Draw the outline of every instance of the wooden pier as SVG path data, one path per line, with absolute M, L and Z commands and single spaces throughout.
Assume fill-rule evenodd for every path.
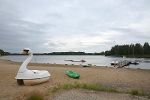
M 117 68 L 121 68 L 125 66 L 129 66 L 131 63 L 131 61 L 123 60 L 124 61 L 119 61 L 117 64 Z
M 122 68 L 126 66 L 129 66 L 131 64 L 135 64 L 136 65 L 140 63 L 138 62 L 126 60 L 120 60 L 122 61 L 117 61 L 116 65 L 115 63 L 114 66 L 114 67 L 118 68 Z

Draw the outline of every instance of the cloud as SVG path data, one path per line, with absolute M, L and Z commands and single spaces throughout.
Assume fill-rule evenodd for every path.
M 19 1 L 17 0 L 13 1 L 1 0 L 0 3 L 0 49 L 4 49 L 5 51 L 12 52 L 20 52 L 20 48 L 21 49 L 25 47 L 29 47 L 35 52 L 43 52 L 66 51 L 76 51 L 95 52 L 99 52 L 111 49 L 111 47 L 117 44 L 123 45 L 124 44 L 139 43 L 150 42 L 149 37 L 150 39 L 150 29 L 149 31 L 150 23 L 150 6 L 149 8 L 150 0 L 137 0 L 136 2 L 133 0 L 124 0 L 120 1 L 116 0 L 100 0 L 102 1 L 97 0 L 91 1 L 93 0 L 68 0 L 58 1 L 54 0 L 48 1 L 50 0 L 40 1 L 42 0 L 33 1 L 29 0 L 25 1 Z

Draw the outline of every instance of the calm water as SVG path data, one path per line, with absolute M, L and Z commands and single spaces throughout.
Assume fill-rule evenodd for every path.
M 95 56 L 89 55 L 91 56 L 87 55 L 34 55 L 31 62 L 38 63 L 48 63 L 55 64 L 53 63 L 60 64 L 67 64 L 72 65 L 70 64 L 78 65 L 83 64 L 81 65 L 91 64 L 97 66 L 110 66 L 110 62 L 114 61 L 115 60 L 124 60 L 124 58 L 114 57 L 97 56 L 93 55 Z M 125 58 L 125 60 L 136 61 L 140 62 L 140 64 L 138 65 L 131 65 L 125 67 L 127 68 L 137 68 L 146 69 L 150 69 L 150 59 L 142 58 Z M 5 59 L 18 62 L 22 62 L 28 57 L 26 56 L 2 56 L 4 57 L 0 57 L 0 59 Z M 76 60 L 81 60 L 83 59 L 87 62 L 81 63 L 83 62 L 77 62 L 65 61 L 66 59 L 69 60 L 69 59 Z

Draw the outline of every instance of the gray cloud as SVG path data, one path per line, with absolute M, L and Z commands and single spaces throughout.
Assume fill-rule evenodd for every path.
M 118 44 L 125 44 L 150 42 L 150 32 L 149 28 L 150 24 L 150 0 L 137 0 L 136 2 L 133 0 L 124 0 L 120 1 L 116 0 L 100 0 L 102 1 L 97 0 L 91 1 L 93 0 L 70 0 L 58 1 L 54 0 L 48 1 L 49 0 L 44 1 L 38 0 L 36 2 L 31 0 L 21 1 L 16 0 L 12 1 L 6 0 L 0 0 L 0 49 L 10 52 L 20 52 L 21 48 L 28 47 L 32 48 L 34 52 L 42 52 L 65 51 L 78 51 L 95 52 L 99 52 L 104 51 L 110 49 L 113 45 Z

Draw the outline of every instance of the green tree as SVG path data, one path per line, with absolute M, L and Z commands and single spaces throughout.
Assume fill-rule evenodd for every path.
M 143 46 L 139 43 L 128 45 L 116 45 L 111 48 L 111 50 L 109 50 L 105 51 L 105 55 L 107 56 L 111 55 L 120 56 L 125 55 L 135 57 L 150 57 L 150 46 L 148 42 L 145 42 L 145 44 Z
M 149 46 L 148 42 L 145 42 L 143 47 L 143 51 L 144 55 L 150 55 L 150 44 Z
M 0 55 L 4 55 L 5 53 L 1 48 L 0 51 Z
M 134 54 L 135 50 L 134 49 L 135 45 L 133 44 L 131 44 L 130 47 L 130 56 L 131 54 L 134 58 L 134 56 L 135 52 Z
M 143 48 L 141 44 L 140 43 L 136 43 L 134 49 L 136 55 L 142 55 L 143 53 Z
M 105 56 L 107 56 L 111 55 L 110 51 L 106 50 L 108 51 L 105 51 Z

